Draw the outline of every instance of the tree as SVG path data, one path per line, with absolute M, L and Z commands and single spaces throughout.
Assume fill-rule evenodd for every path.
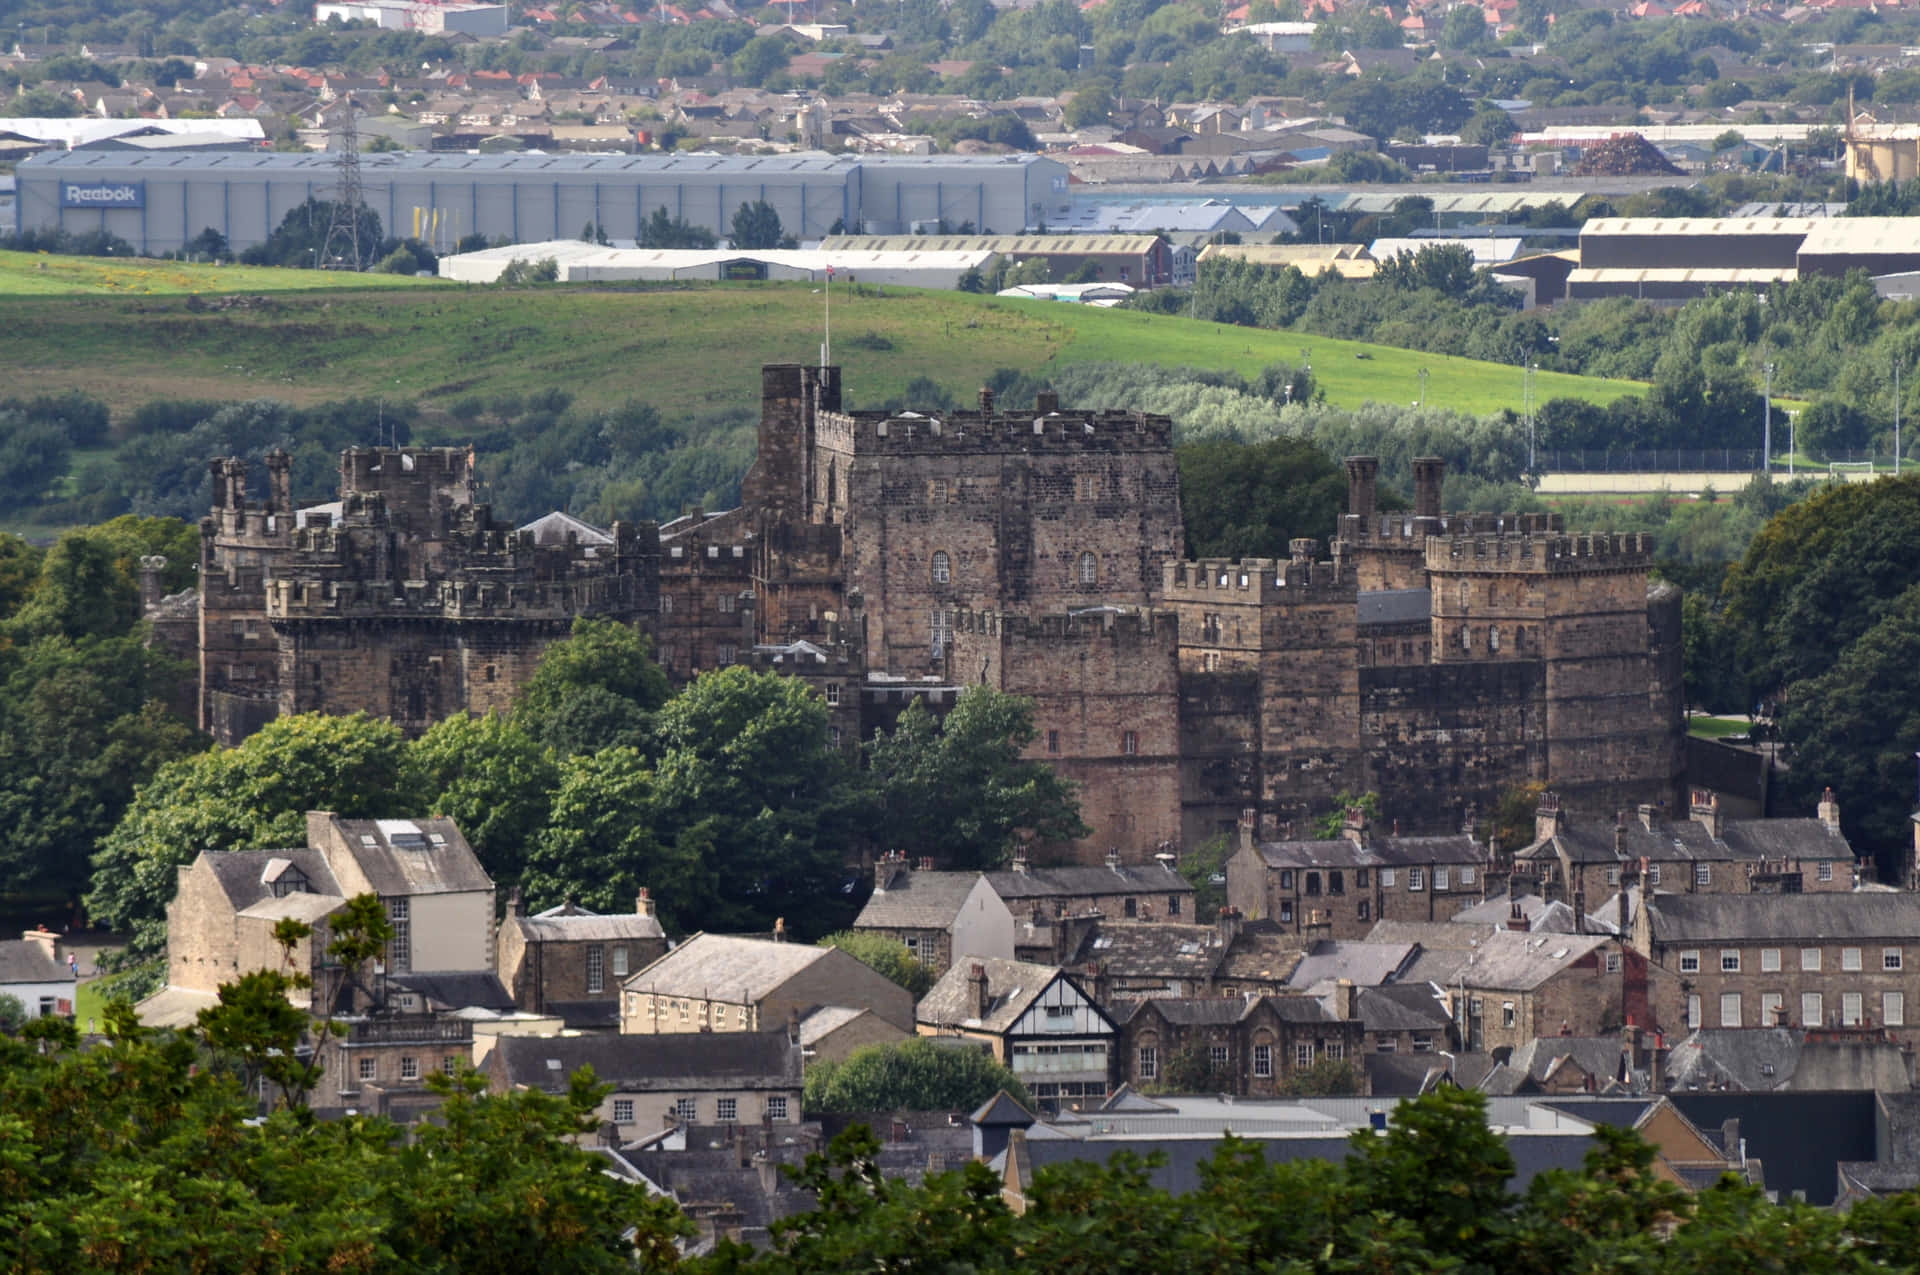
M 763 85 L 777 73 L 785 70 L 790 59 L 791 47 L 786 39 L 776 36 L 756 36 L 740 48 L 732 57 L 731 66 L 734 76 L 746 84 L 757 86 Z
M 1235 851 L 1233 840 L 1224 834 L 1217 834 L 1194 848 L 1183 852 L 1179 857 L 1177 869 L 1181 875 L 1195 889 L 1194 922 L 1201 924 L 1211 923 L 1218 911 L 1226 902 L 1226 863 Z
M 1381 809 L 1379 795 L 1373 792 L 1355 793 L 1343 791 L 1335 796 L 1330 807 L 1313 821 L 1313 835 L 1317 838 L 1327 840 L 1338 838 L 1346 827 L 1350 812 L 1359 811 L 1369 823 L 1380 819 Z
M 1528 781 L 1511 785 L 1503 791 L 1489 817 L 1475 829 L 1476 834 L 1496 847 L 1498 852 L 1511 853 L 1534 843 L 1535 838 L 1536 814 L 1546 785 L 1539 781 Z
M 1322 1058 L 1309 1067 L 1288 1072 L 1280 1086 L 1280 1092 L 1292 1097 L 1320 1097 L 1356 1095 L 1362 1092 L 1364 1077 L 1354 1063 L 1337 1059 Z
M 548 823 L 528 851 L 523 886 L 533 907 L 550 906 L 571 899 L 594 911 L 628 911 L 641 888 L 651 888 L 659 899 L 662 924 L 678 931 L 700 925 L 700 903 L 718 888 L 703 868 L 699 852 L 707 843 L 697 836 L 686 837 L 686 851 L 656 835 L 655 777 L 638 752 L 620 746 L 591 754 L 576 754 L 563 760 Z
M 1290 557 L 1290 541 L 1297 538 L 1331 539 L 1346 502 L 1345 477 L 1323 449 L 1304 439 L 1280 437 L 1250 445 L 1223 439 L 1185 444 L 1176 450 L 1190 556 L 1201 558 Z
M 994 867 L 1010 852 L 1017 834 L 1024 831 L 1045 842 L 1064 841 L 1087 835 L 1071 785 L 1043 762 L 1024 758 L 1023 751 L 1037 738 L 1032 701 L 981 685 L 964 690 L 944 720 L 938 720 L 917 701 L 903 712 L 892 732 L 879 734 L 866 747 L 874 815 L 868 828 L 876 847 L 932 855 L 956 870 Z
M 916 1002 L 926 995 L 935 981 L 933 971 L 923 964 L 899 941 L 879 934 L 854 930 L 841 930 L 819 939 L 819 946 L 840 948 L 909 992 Z
M 1490 103 L 1482 103 L 1461 129 L 1460 136 L 1462 143 L 1496 146 L 1507 142 L 1520 131 L 1508 112 Z
M 636 242 L 640 248 L 671 249 L 691 248 L 704 249 L 715 247 L 717 236 L 711 231 L 677 217 L 669 217 L 664 206 L 659 208 L 642 224 Z
M 546 824 L 561 773 L 553 753 L 524 728 L 519 718 L 492 713 L 476 716 L 460 714 L 442 720 L 406 747 L 397 788 L 420 802 L 419 808 L 454 820 L 497 887 L 504 890 L 518 883 L 528 850 Z
M 1064 121 L 1072 130 L 1107 124 L 1114 108 L 1112 84 L 1102 80 L 1091 80 L 1083 83 L 1076 89 L 1064 112 Z
M 0 993 L 0 1035 L 9 1036 L 17 1035 L 29 1020 L 26 1007 L 18 997 L 8 993 Z
M 323 268 L 332 263 L 321 259 L 328 248 L 328 237 L 334 214 L 334 202 L 310 196 L 306 201 L 289 210 L 267 240 L 245 250 L 240 257 L 245 264 L 314 268 Z M 366 270 L 377 261 L 383 238 L 380 217 L 363 202 L 357 213 L 357 239 L 360 261 L 345 264 L 351 269 Z
M 666 674 L 652 658 L 651 639 L 637 629 L 614 619 L 576 618 L 569 637 L 550 645 L 516 699 L 514 719 L 527 735 L 564 755 L 621 746 L 649 754 L 654 746 L 655 716 L 672 694 Z
M 838 1062 L 816 1062 L 807 1070 L 803 1102 L 808 1113 L 973 1110 L 1003 1090 L 1029 1110 L 1034 1105 L 1020 1081 L 986 1050 L 972 1043 L 948 1045 L 919 1036 L 898 1043 L 867 1046 Z
M 778 212 L 764 200 L 756 200 L 750 203 L 742 203 L 733 215 L 731 226 L 731 244 L 736 249 L 756 250 L 773 249 L 782 247 L 783 231 Z
M 1484 11 L 1478 4 L 1458 4 L 1448 12 L 1439 39 L 1441 46 L 1453 52 L 1478 48 L 1488 43 L 1488 26 Z
M 1357 1130 L 1350 1139 L 1346 1170 L 1355 1192 L 1354 1206 L 1365 1212 L 1380 1212 L 1412 1221 L 1430 1252 L 1458 1257 L 1471 1268 L 1499 1269 L 1499 1247 L 1514 1201 L 1506 1189 L 1516 1165 L 1502 1138 L 1488 1127 L 1482 1093 L 1445 1086 L 1417 1102 L 1403 1102 L 1392 1113 L 1384 1137 L 1368 1129 Z
M 276 719 L 234 749 L 202 752 L 162 766 L 150 782 L 140 787 L 122 819 L 99 843 L 87 905 L 97 922 L 130 935 L 118 965 L 141 973 L 128 990 L 145 989 L 157 972 L 150 964 L 165 951 L 165 910 L 175 891 L 177 869 L 202 852 L 306 844 L 305 813 L 325 809 L 346 818 L 387 817 L 406 807 L 395 786 L 405 745 L 397 726 L 361 714 L 338 716 L 307 714 Z

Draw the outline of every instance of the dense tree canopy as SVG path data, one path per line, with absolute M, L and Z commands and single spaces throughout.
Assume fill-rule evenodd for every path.
M 973 1111 L 1002 1090 L 1031 1110 L 1032 1103 L 1020 1081 L 984 1049 L 972 1043 L 938 1042 L 922 1036 L 896 1043 L 866 1046 L 840 1062 L 815 1062 L 808 1068 L 805 1083 L 805 1108 L 809 1112 Z
M 845 951 L 909 992 L 916 1002 L 928 992 L 935 981 L 933 971 L 923 964 L 898 940 L 874 932 L 858 930 L 841 930 L 819 939 L 820 945 L 836 947 Z

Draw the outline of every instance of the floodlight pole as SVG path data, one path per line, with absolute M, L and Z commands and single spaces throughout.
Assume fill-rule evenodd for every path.
M 1900 391 L 1901 363 L 1896 358 L 1894 365 L 1894 442 L 1893 472 L 1897 478 L 1900 472 L 1901 442 L 1901 402 Z
M 1773 362 L 1769 361 L 1763 365 L 1764 382 L 1763 471 L 1771 482 L 1771 382 L 1775 366 Z

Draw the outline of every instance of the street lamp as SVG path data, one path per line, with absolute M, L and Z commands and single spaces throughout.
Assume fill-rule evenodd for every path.
M 1764 382 L 1763 454 L 1763 472 L 1771 478 L 1771 382 L 1776 366 L 1771 360 L 1763 364 Z

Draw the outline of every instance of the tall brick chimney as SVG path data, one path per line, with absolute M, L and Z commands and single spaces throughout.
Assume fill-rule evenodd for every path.
M 1377 508 L 1377 478 L 1379 459 L 1374 456 L 1352 456 L 1345 459 L 1348 482 L 1347 513 L 1364 520 L 1373 518 Z
M 1817 808 L 1817 816 L 1831 835 L 1838 835 L 1840 831 L 1840 810 L 1832 789 L 1826 787 Z
M 1412 462 L 1415 485 L 1415 516 L 1421 518 L 1437 518 L 1441 516 L 1443 507 L 1443 485 L 1445 462 L 1442 458 L 1429 456 L 1417 458 Z
M 638 892 L 636 903 L 636 914 L 642 917 L 653 918 L 657 915 L 655 902 L 651 899 L 649 887 L 641 887 Z
M 983 964 L 974 963 L 968 975 L 970 992 L 968 1004 L 973 1009 L 975 1018 L 984 1019 L 990 1011 L 991 1001 L 987 975 Z
M 1549 790 L 1542 793 L 1536 808 L 1535 841 L 1542 842 L 1558 835 L 1563 825 L 1563 817 L 1558 793 Z
M 1690 799 L 1690 817 L 1692 821 L 1701 824 L 1715 840 L 1721 839 L 1723 822 L 1717 794 L 1707 789 L 1692 789 Z

